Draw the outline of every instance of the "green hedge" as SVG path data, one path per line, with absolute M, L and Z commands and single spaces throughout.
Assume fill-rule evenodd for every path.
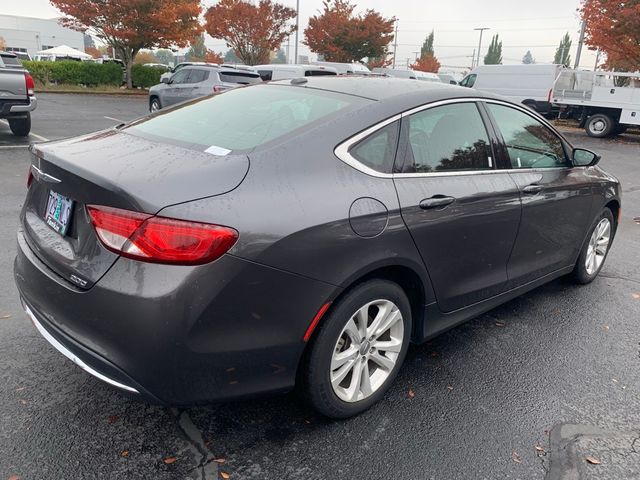
M 31 74 L 37 82 L 44 84 L 53 83 L 61 84 L 95 86 L 102 85 L 107 85 L 120 86 L 123 82 L 123 71 L 120 65 L 113 63 L 98 64 L 91 62 L 63 61 L 58 62 L 44 61 L 25 61 L 21 63 Z
M 134 87 L 139 87 L 148 88 L 159 83 L 160 83 L 160 77 L 164 71 L 163 69 L 155 67 L 145 66 L 138 64 L 132 66 L 132 79 Z

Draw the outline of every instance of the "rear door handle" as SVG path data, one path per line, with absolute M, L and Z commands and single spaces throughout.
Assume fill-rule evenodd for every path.
M 527 186 L 523 188 L 523 192 L 527 194 L 536 194 L 544 190 L 544 187 L 541 185 L 533 184 Z
M 421 209 L 425 210 L 444 207 L 451 204 L 455 201 L 455 197 L 441 196 L 435 196 L 430 198 L 422 200 L 419 205 Z

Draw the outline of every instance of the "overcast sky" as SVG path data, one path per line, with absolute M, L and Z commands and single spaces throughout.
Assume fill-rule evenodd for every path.
M 387 17 L 395 16 L 399 21 L 397 63 L 406 65 L 407 58 L 413 61 L 426 35 L 433 29 L 435 33 L 435 52 L 442 65 L 464 67 L 470 66 L 472 53 L 478 44 L 478 32 L 472 30 L 477 27 L 488 27 L 492 29 L 484 33 L 482 53 L 486 52 L 491 35 L 498 33 L 503 42 L 503 63 L 520 63 L 526 51 L 530 50 L 538 63 L 551 62 L 560 38 L 568 31 L 573 40 L 571 55 L 574 61 L 578 39 L 580 22 L 576 11 L 580 0 L 538 0 L 525 2 L 512 0 L 492 0 L 481 2 L 477 0 L 457 0 L 453 1 L 433 0 L 362 0 L 356 3 L 358 13 L 368 8 L 377 10 Z M 49 18 L 60 15 L 47 0 L 1 0 L 0 13 Z M 303 44 L 303 31 L 309 17 L 316 14 L 322 7 L 322 0 L 300 0 L 300 54 L 309 54 L 308 50 Z M 592 68 L 595 60 L 594 53 L 584 49 L 580 66 Z M 207 45 L 215 51 L 224 52 L 228 49 L 223 41 L 208 38 Z M 279 0 L 284 4 L 295 8 L 296 0 Z M 215 0 L 204 0 L 207 5 L 215 4 Z M 291 42 L 291 52 L 292 56 L 294 40 L 292 35 Z

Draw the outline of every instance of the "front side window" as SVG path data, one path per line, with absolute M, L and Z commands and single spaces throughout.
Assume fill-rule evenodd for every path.
M 460 82 L 460 85 L 466 87 L 471 88 L 474 86 L 477 76 L 476 74 L 470 74 Z
M 172 84 L 182 84 L 187 83 L 191 70 L 189 69 L 181 68 L 177 73 L 172 76 L 171 81 Z
M 567 166 L 566 154 L 561 139 L 549 128 L 531 116 L 511 107 L 496 104 L 488 103 L 487 106 L 495 121 L 501 133 L 507 149 L 512 168 L 520 169 L 535 168 L 554 168 Z
M 448 171 L 483 170 L 492 168 L 490 142 L 482 119 L 475 103 L 457 103 L 423 110 L 408 117 L 408 138 L 410 147 L 407 152 L 402 170 L 403 173 L 422 173 Z
M 397 121 L 375 132 L 352 147 L 349 152 L 358 161 L 372 169 L 382 173 L 392 173 L 398 139 L 399 125 Z

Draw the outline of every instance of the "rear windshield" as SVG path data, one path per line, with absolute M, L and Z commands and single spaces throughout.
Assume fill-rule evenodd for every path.
M 362 105 L 371 101 L 358 97 L 306 88 L 266 84 L 230 90 L 224 93 L 198 100 L 181 107 L 165 111 L 134 124 L 126 128 L 127 133 L 200 150 L 220 152 L 226 150 L 249 150 L 283 136 L 308 125 L 337 114 L 352 106 Z
M 17 57 L 11 56 L 6 56 L 2 55 L 1 57 L 4 64 L 4 65 L 9 66 L 21 66 L 21 64 L 18 59 Z
M 220 78 L 222 82 L 227 83 L 232 83 L 246 85 L 260 83 L 262 80 L 259 74 L 252 73 L 246 72 L 220 72 Z

